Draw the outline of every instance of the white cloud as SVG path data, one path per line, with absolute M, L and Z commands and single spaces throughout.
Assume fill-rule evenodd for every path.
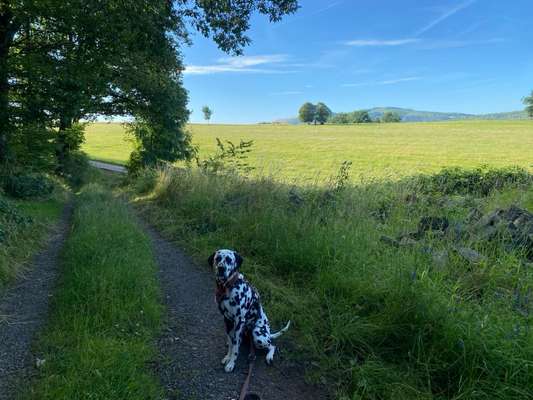
M 460 11 L 468 7 L 478 0 L 468 0 L 459 4 L 459 5 L 448 10 L 440 16 L 429 23 L 418 31 L 416 32 L 415 36 L 419 36 L 430 30 L 434 27 L 455 14 Z
M 281 63 L 287 60 L 288 56 L 283 54 L 273 54 L 271 55 L 263 55 L 247 56 L 220 58 L 215 64 L 205 65 L 186 65 L 184 72 L 185 74 L 198 75 L 221 73 L 253 73 L 274 74 L 289 73 L 296 72 L 277 68 L 282 66 Z M 261 65 L 271 66 L 269 68 L 254 68 Z
M 382 46 L 400 46 L 415 43 L 420 41 L 420 39 L 412 38 L 406 38 L 402 39 L 383 40 L 375 39 L 363 39 L 353 40 L 345 42 L 346 45 L 359 47 Z

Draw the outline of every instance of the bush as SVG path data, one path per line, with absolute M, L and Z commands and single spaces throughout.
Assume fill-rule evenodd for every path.
M 7 194 L 13 197 L 21 199 L 25 199 L 37 197 L 45 197 L 52 193 L 54 186 L 51 180 L 45 174 L 26 174 L 24 175 L 15 175 L 7 177 L 4 185 L 4 189 Z
M 87 156 L 84 152 L 76 151 L 68 154 L 63 163 L 63 169 L 62 174 L 71 187 L 78 188 L 88 181 L 89 169 L 89 160 Z
M 468 170 L 456 167 L 452 168 L 446 168 L 434 175 L 425 175 L 414 179 L 423 193 L 440 193 L 446 195 L 455 195 L 453 194 L 465 195 L 469 194 L 485 196 L 489 194 L 494 190 L 498 190 L 510 185 L 525 185 L 533 183 L 533 176 L 527 171 L 518 167 L 513 167 L 496 169 L 485 166 L 471 170 Z
M 20 229 L 28 226 L 32 224 L 33 220 L 31 217 L 21 213 L 11 202 L 1 197 L 0 198 L 0 244 L 4 243 Z

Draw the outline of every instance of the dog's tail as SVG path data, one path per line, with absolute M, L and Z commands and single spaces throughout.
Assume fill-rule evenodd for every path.
M 270 335 L 272 339 L 274 339 L 280 336 L 289 329 L 291 323 L 290 319 L 284 328 L 283 328 L 277 332 L 273 333 Z

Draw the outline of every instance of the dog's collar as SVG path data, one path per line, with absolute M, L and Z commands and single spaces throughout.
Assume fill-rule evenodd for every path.
M 236 283 L 240 276 L 240 272 L 239 271 L 235 271 L 235 272 L 231 274 L 229 278 L 223 283 L 221 283 L 217 282 L 216 287 L 215 297 L 217 303 L 220 303 L 225 295 L 226 295 L 229 289 Z

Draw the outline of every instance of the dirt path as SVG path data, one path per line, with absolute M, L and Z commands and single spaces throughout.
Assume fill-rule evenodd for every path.
M 243 348 L 235 370 L 232 374 L 225 373 L 220 361 L 225 354 L 225 338 L 222 318 L 219 313 L 214 302 L 213 279 L 207 268 L 198 267 L 174 245 L 160 236 L 154 229 L 144 224 L 152 242 L 159 268 L 159 276 L 168 312 L 167 327 L 159 341 L 160 359 L 156 366 L 166 390 L 166 399 L 206 400 L 211 399 L 221 400 L 238 399 L 238 395 L 246 374 L 248 366 L 246 352 Z M 277 353 L 275 366 L 265 366 L 263 353 L 258 355 L 250 389 L 261 396 L 261 400 L 300 399 L 314 400 L 327 398 L 323 391 L 306 384 L 303 379 L 302 367 L 286 360 Z M 283 347 L 283 337 L 276 341 Z
M 4 293 L 0 297 L 0 400 L 16 398 L 20 381 L 27 382 L 33 371 L 36 363 L 36 357 L 31 352 L 31 345 L 36 334 L 42 327 L 46 320 L 49 302 L 55 285 L 58 269 L 58 257 L 68 231 L 72 207 L 68 204 L 64 209 L 60 223 L 56 227 L 48 242 L 46 249 L 36 255 L 31 263 L 28 272 Z
M 89 162 L 91 166 L 107 171 L 118 173 L 126 173 L 127 171 L 125 167 L 120 165 L 112 164 L 104 162 L 92 160 L 89 161 Z

